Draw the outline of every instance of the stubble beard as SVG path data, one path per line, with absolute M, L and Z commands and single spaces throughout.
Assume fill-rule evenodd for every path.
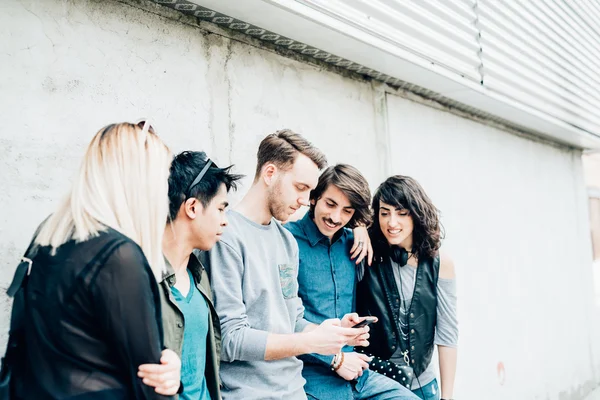
M 287 208 L 285 204 L 283 204 L 282 200 L 282 194 L 280 185 L 279 181 L 272 189 L 269 193 L 267 198 L 268 204 L 268 208 L 271 215 L 276 219 L 283 222 L 287 220 L 290 215 L 286 212 Z

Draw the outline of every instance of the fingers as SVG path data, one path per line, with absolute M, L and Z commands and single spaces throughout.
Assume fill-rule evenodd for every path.
M 365 319 L 360 317 L 359 316 L 357 313 L 350 313 L 345 315 L 345 319 L 346 317 L 351 323 L 356 324 Z
M 353 259 L 360 256 L 364 250 L 364 246 L 362 241 L 359 242 L 355 244 L 356 248 L 355 250 L 351 252 L 351 259 Z M 359 263 L 361 259 L 357 259 L 357 263 Z
M 337 318 L 332 318 L 334 319 L 328 319 L 324 321 L 323 321 L 322 325 L 340 326 L 341 326 L 341 320 Z
M 179 380 L 179 371 L 169 371 L 158 373 L 150 373 L 146 372 L 138 371 L 137 375 L 141 378 L 148 379 L 155 382 L 162 383 L 166 382 L 170 380 Z
M 164 389 L 160 388 L 155 388 L 155 392 L 162 395 L 169 396 L 173 396 L 177 394 L 179 387 L 179 385 L 176 386 Z
M 350 249 L 351 259 L 355 258 L 354 257 L 354 254 L 355 252 L 358 248 L 359 239 L 355 236 L 354 242 L 352 248 Z
M 156 387 L 154 388 L 166 389 L 170 388 L 176 385 L 177 385 L 178 388 L 179 382 L 174 379 L 154 379 L 146 377 L 142 379 L 143 383 L 149 386 Z
M 143 364 L 139 366 L 138 371 L 145 374 L 162 374 L 167 373 L 173 370 L 177 369 L 170 365 L 166 364 Z M 139 377 L 139 372 L 138 375 Z
M 367 253 L 366 252 L 366 247 L 362 246 L 357 252 L 357 256 L 355 264 L 360 264 L 365 257 Z
M 371 266 L 373 261 L 374 253 L 373 248 L 370 241 L 369 242 L 367 246 L 368 255 L 367 260 L 369 266 Z
M 167 364 L 180 365 L 180 360 L 178 355 L 173 351 L 169 349 L 162 350 L 160 362 L 163 364 Z
M 357 353 L 357 355 L 360 359 L 364 361 L 366 365 L 366 367 L 367 369 L 369 365 L 368 363 L 372 361 L 373 358 L 361 353 Z
M 355 328 L 346 328 L 341 327 L 337 328 L 337 333 L 344 336 L 353 337 L 351 338 L 359 337 L 365 334 L 369 335 L 368 334 L 369 327 Z
M 354 236 L 354 242 L 352 248 L 350 249 L 351 259 L 353 259 L 360 256 L 363 252 L 366 244 L 370 243 L 369 242 L 368 232 L 365 226 L 358 226 L 353 230 Z
M 148 380 L 144 379 L 143 382 L 147 385 L 155 388 L 155 392 L 164 395 L 171 396 L 176 394 L 179 388 L 180 382 L 175 380 L 171 380 L 157 385 L 155 381 Z
M 362 347 L 366 347 L 369 345 L 369 341 L 367 340 L 370 336 L 367 332 L 366 334 L 358 335 L 348 342 L 348 345 L 353 346 Z

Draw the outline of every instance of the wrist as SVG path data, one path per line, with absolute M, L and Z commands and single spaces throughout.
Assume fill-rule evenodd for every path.
M 298 344 L 299 354 L 303 354 L 318 353 L 315 350 L 314 342 L 315 341 L 311 340 L 312 334 L 312 329 L 298 334 Z
M 341 367 L 344 361 L 344 353 L 341 351 L 335 355 L 333 360 L 331 364 L 331 367 L 332 371 L 337 372 Z

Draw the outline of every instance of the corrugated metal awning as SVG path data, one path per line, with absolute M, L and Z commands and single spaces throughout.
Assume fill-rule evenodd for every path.
M 483 71 L 483 86 L 556 117 L 576 127 L 592 132 L 600 132 L 600 33 L 595 29 L 593 21 L 600 21 L 599 4 L 594 2 L 530 1 L 512 0 L 508 1 L 490 0 L 478 0 L 477 7 L 481 32 Z
M 475 23 L 476 17 L 474 9 L 474 1 L 468 0 L 437 1 L 357 0 L 296 0 L 301 3 L 353 26 L 357 26 L 375 36 L 412 52 L 432 62 L 442 65 L 460 75 L 476 82 L 481 82 L 478 35 Z
M 530 133 L 578 147 L 600 149 L 600 2 L 565 2 L 557 0 L 246 0 L 153 0 L 197 17 L 244 33 L 270 43 L 426 96 L 448 106 Z

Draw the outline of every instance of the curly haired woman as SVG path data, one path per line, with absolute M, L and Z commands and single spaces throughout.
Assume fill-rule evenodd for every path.
M 410 177 L 397 175 L 389 178 L 378 187 L 373 199 L 374 222 L 369 232 L 375 253 L 373 265 L 365 270 L 365 275 L 359 285 L 357 303 L 359 315 L 370 315 L 378 317 L 379 322 L 371 326 L 371 343 L 366 352 L 377 356 L 369 368 L 385 374 L 412 389 L 415 394 L 425 400 L 448 399 L 452 397 L 456 370 L 458 327 L 456 315 L 456 290 L 454 265 L 448 257 L 439 253 L 442 237 L 438 211 L 417 181 Z M 434 345 L 438 345 L 441 392 L 436 377 L 435 366 L 432 362 Z

